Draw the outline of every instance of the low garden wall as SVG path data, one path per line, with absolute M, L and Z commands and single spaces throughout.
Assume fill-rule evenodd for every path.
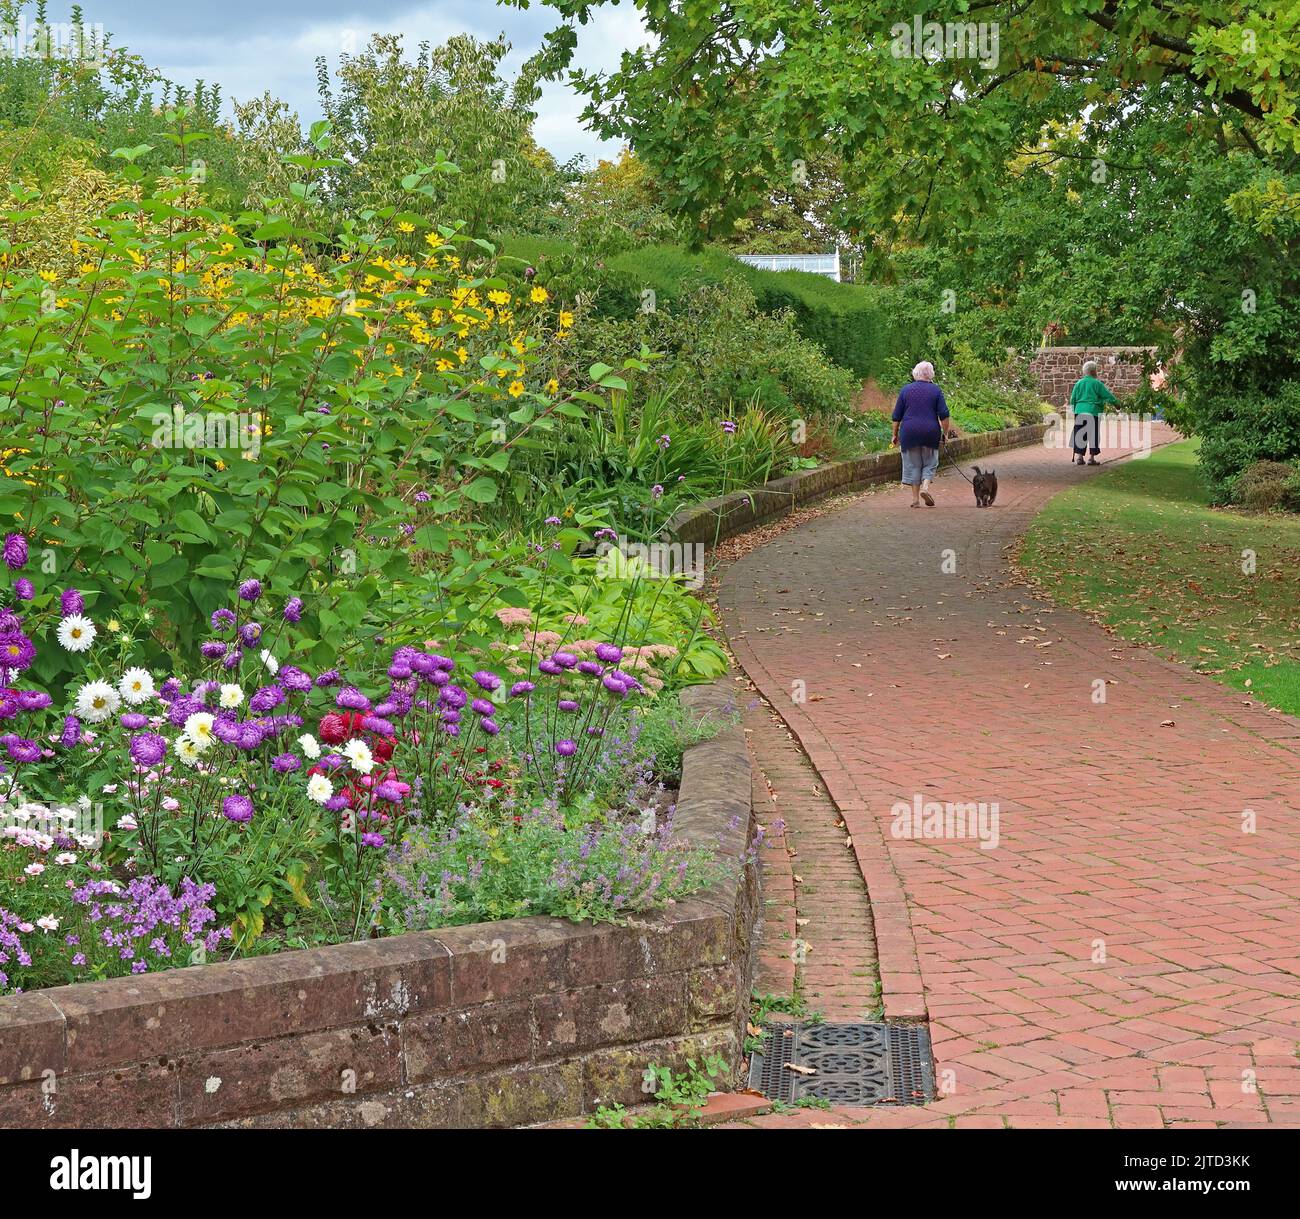
M 786 515 L 792 511 L 830 495 L 857 490 L 872 485 L 898 480 L 901 476 L 901 454 L 895 449 L 799 472 L 770 482 L 757 490 L 737 492 L 703 502 L 677 513 L 666 526 L 673 539 L 679 543 L 711 545 Z M 993 452 L 1042 441 L 1047 424 L 1037 424 L 962 437 L 945 444 L 940 469 L 950 457 L 965 462 Z
M 1113 346 L 1101 347 L 1064 346 L 1041 348 L 1030 361 L 1029 372 L 1037 379 L 1038 391 L 1043 400 L 1057 407 L 1067 404 L 1072 387 L 1081 374 L 1084 361 L 1095 360 L 1098 366 L 1097 376 L 1113 393 L 1122 398 L 1133 395 L 1145 381 L 1144 360 L 1155 353 L 1156 348 L 1145 346 Z
M 531 917 L 430 931 L 0 997 L 0 1128 L 137 1126 L 430 1127 L 514 1126 L 581 1114 L 611 1102 L 642 1104 L 644 1071 L 718 1053 L 739 1068 L 759 911 L 757 869 L 748 854 L 751 828 L 749 757 L 737 726 L 686 751 L 676 827 L 690 842 L 718 850 L 727 876 L 693 898 L 617 927 Z M 688 690 L 682 702 L 698 715 L 724 714 L 730 695 L 719 685 Z

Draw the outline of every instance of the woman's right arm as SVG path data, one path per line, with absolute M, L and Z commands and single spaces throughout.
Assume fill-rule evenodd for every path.
M 893 429 L 892 427 L 891 447 L 898 444 L 900 429 L 900 425 L 905 413 L 904 392 L 900 390 L 892 415 Z

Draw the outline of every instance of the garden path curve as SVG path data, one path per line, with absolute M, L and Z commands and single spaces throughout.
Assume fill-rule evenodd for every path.
M 1271 712 L 1213 681 L 1112 637 L 1085 617 L 1054 606 L 1017 581 L 1010 562 L 1017 540 L 1047 498 L 1096 472 L 1070 465 L 1063 451 L 1035 446 L 992 457 L 1001 485 L 996 507 L 978 511 L 968 485 L 950 472 L 936 483 L 937 508 L 910 510 L 902 488 L 868 494 L 755 550 L 726 570 L 718 598 L 736 659 L 800 740 L 839 811 L 869 893 L 886 1017 L 930 1022 L 941 1097 L 925 1107 L 812 1111 L 755 1118 L 748 1125 L 1114 1126 L 1300 1124 L 1300 720 Z M 997 803 L 998 846 L 985 850 L 975 839 L 895 837 L 893 806 L 918 801 Z M 1256 833 L 1242 832 L 1245 810 L 1254 810 Z M 1159 426 L 1157 444 L 1175 438 Z

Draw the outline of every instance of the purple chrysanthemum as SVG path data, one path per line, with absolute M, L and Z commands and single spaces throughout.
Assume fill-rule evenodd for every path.
M 278 681 L 282 688 L 295 693 L 307 693 L 314 687 L 310 676 L 297 667 L 290 665 L 283 665 L 277 675 Z
M 235 626 L 237 619 L 235 613 L 227 608 L 220 608 L 213 611 L 210 617 L 210 623 L 213 630 L 223 630 Z
M 81 723 L 74 715 L 67 715 L 64 720 L 60 738 L 60 744 L 67 749 L 79 743 L 81 732 Z
M 24 711 L 42 710 L 50 706 L 52 701 L 51 696 L 46 692 L 38 690 L 26 690 L 17 692 L 17 700 L 20 709 Z
M 476 698 L 470 704 L 472 710 L 480 716 L 488 716 L 492 715 L 495 709 L 493 704 L 490 701 Z
M 608 663 L 618 663 L 623 657 L 623 650 L 616 645 L 609 643 L 598 643 L 595 649 L 596 656 L 601 660 Z
M 318 675 L 315 680 L 315 685 L 320 688 L 327 688 L 336 685 L 340 682 L 341 678 L 338 670 L 331 669 L 323 672 Z
M 228 820 L 238 823 L 246 823 L 251 821 L 254 809 L 252 801 L 246 796 L 240 795 L 234 795 L 225 798 L 222 807 L 223 814 Z
M 569 699 L 560 699 L 557 704 L 559 710 L 571 713 L 576 712 L 581 708 L 577 701 Z
M 251 646 L 255 644 L 260 640 L 262 633 L 262 628 L 260 624 L 256 622 L 249 622 L 240 627 L 239 632 L 239 636 L 243 643 Z
M 132 737 L 129 748 L 130 756 L 137 765 L 143 768 L 153 767 L 161 762 L 166 753 L 166 741 L 161 735 L 154 733 L 142 733 Z
M 273 768 L 280 773 L 286 773 L 298 770 L 301 765 L 299 758 L 291 753 L 285 753 L 275 757 L 272 761 Z
M 347 686 L 340 690 L 336 697 L 336 706 L 361 711 L 369 711 L 371 703 L 357 688 L 351 686 Z
M 123 727 L 131 731 L 137 731 L 146 727 L 149 722 L 148 716 L 137 712 L 127 712 L 120 717 L 120 722 Z
M 495 736 L 500 732 L 500 727 L 495 720 L 489 717 L 485 717 L 479 722 L 479 729 L 489 736 Z
M 206 641 L 200 647 L 200 652 L 205 658 L 213 660 L 219 660 L 227 655 L 228 645 L 220 641 Z
M 33 762 L 39 760 L 42 751 L 40 746 L 37 742 L 12 736 L 8 741 L 8 753 L 11 758 L 19 762 Z
M 286 622 L 297 624 L 301 619 L 304 606 L 301 598 L 295 596 L 290 598 L 286 604 L 283 611 L 283 617 Z
M 251 697 L 249 701 L 250 710 L 259 714 L 271 711 L 285 701 L 284 691 L 277 685 L 273 684 L 258 689 Z
M 510 690 L 511 697 L 519 697 L 524 696 L 532 692 L 536 687 L 534 682 L 524 680 L 514 683 Z
M 577 745 L 575 741 L 566 738 L 555 743 L 555 752 L 562 757 L 569 757 L 574 755 L 577 751 Z
M 250 603 L 256 602 L 262 594 L 262 586 L 259 580 L 249 579 L 240 584 L 237 592 L 240 599 Z
M 16 533 L 6 534 L 3 545 L 3 560 L 11 570 L 16 571 L 21 570 L 26 564 L 28 557 L 28 544 L 24 535 Z
M 72 587 L 63 590 L 60 599 L 61 615 L 64 617 L 83 614 L 85 610 L 84 599 L 78 589 Z
M 31 601 L 35 595 L 35 591 L 31 581 L 23 577 L 16 579 L 13 586 L 16 597 L 20 600 L 25 601 Z

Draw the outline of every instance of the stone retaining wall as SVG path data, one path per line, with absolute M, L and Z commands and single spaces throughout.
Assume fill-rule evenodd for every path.
M 690 842 L 720 850 L 727 876 L 691 899 L 616 928 L 539 917 L 472 925 L 0 997 L 0 1127 L 202 1126 L 369 1127 L 512 1126 L 577 1115 L 607 1103 L 642 1104 L 644 1070 L 717 1053 L 739 1068 L 759 911 L 756 865 L 748 858 L 751 814 L 748 752 L 739 726 L 686 751 L 676 826 Z M 682 700 L 699 715 L 723 715 L 730 695 L 722 685 L 689 690 Z
M 708 546 L 775 520 L 798 508 L 830 495 L 858 490 L 871 485 L 898 480 L 901 476 L 901 454 L 895 449 L 799 472 L 770 482 L 757 490 L 727 494 L 680 511 L 667 524 L 674 541 Z M 1042 441 L 1047 424 L 1034 425 L 961 437 L 945 444 L 940 466 L 952 457 L 964 464 L 989 453 Z
M 1067 347 L 1041 348 L 1030 361 L 1029 370 L 1037 379 L 1039 393 L 1043 400 L 1055 406 L 1068 404 L 1071 389 L 1082 373 L 1082 364 L 1090 358 L 1098 362 L 1097 376 L 1117 397 L 1124 398 L 1136 392 L 1144 382 L 1143 362 L 1145 357 L 1156 352 L 1154 347 L 1132 346 L 1104 347 Z

